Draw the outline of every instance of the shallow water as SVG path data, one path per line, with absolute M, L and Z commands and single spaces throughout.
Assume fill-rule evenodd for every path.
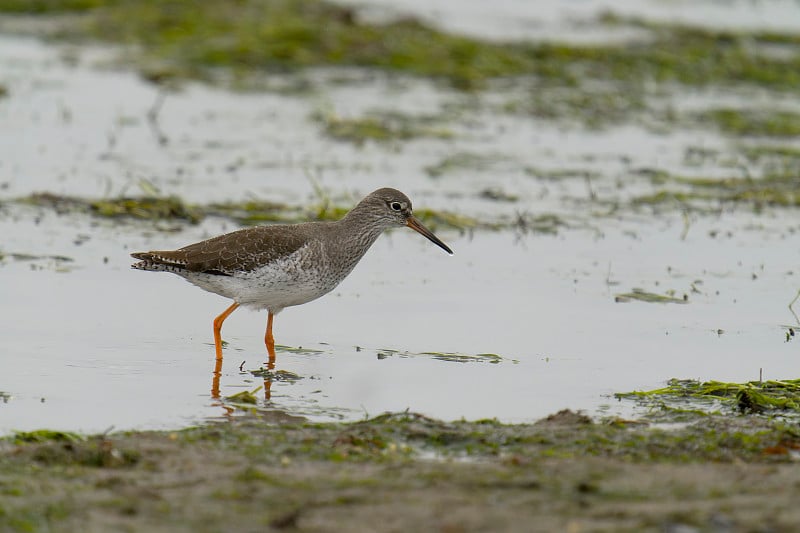
M 572 224 L 555 235 L 441 232 L 440 237 L 457 252 L 451 258 L 412 231 L 396 231 L 380 239 L 351 276 L 329 296 L 278 315 L 274 326 L 278 344 L 315 350 L 312 354 L 279 350 L 277 369 L 297 373 L 301 380 L 273 382 L 269 402 L 258 392 L 260 406 L 318 419 L 353 419 L 405 408 L 437 417 L 529 421 L 566 407 L 596 414 L 631 414 L 631 406 L 612 400 L 613 392 L 656 387 L 671 377 L 742 381 L 796 376 L 796 342 L 785 342 L 785 325 L 798 324 L 788 307 L 797 290 L 797 222 L 779 210 L 753 214 L 739 211 L 684 220 L 680 214 L 592 216 L 605 208 L 587 199 L 618 199 L 649 191 L 651 183 L 626 180 L 631 169 L 654 167 L 686 173 L 685 151 L 694 145 L 725 150 L 729 141 L 713 133 L 696 131 L 654 133 L 630 124 L 598 132 L 523 117 L 501 116 L 483 107 L 452 119 L 453 140 L 421 139 L 388 146 L 369 143 L 361 147 L 326 138 L 311 115 L 322 108 L 355 118 L 374 108 L 429 113 L 468 98 L 422 82 L 350 72 L 360 82 L 331 85 L 329 71 L 309 73 L 316 90 L 302 98 L 270 93 L 237 94 L 194 84 L 167 96 L 155 125 L 146 119 L 158 93 L 134 74 L 93 67 L 108 56 L 92 49 L 70 49 L 68 63 L 60 59 L 64 49 L 23 38 L 2 37 L 0 75 L 10 92 L 0 103 L 0 194 L 7 199 L 39 191 L 97 197 L 139 193 L 142 182 L 195 203 L 253 197 L 299 204 L 314 198 L 312 180 L 345 204 L 382 185 L 407 191 L 416 205 L 487 217 L 553 212 Z M 130 271 L 130 251 L 176 247 L 234 229 L 232 223 L 210 218 L 197 226 L 176 225 L 174 232 L 159 231 L 153 223 L 102 220 L 7 204 L 0 211 L 0 334 L 5 342 L 0 358 L 0 432 L 47 427 L 91 432 L 109 429 L 180 427 L 229 413 L 229 406 L 211 396 L 214 361 L 211 322 L 229 303 L 170 275 Z M 226 321 L 223 336 L 228 342 L 220 385 L 222 397 L 264 385 L 249 372 L 263 367 L 265 315 L 240 309 Z M 464 151 L 490 155 L 486 166 L 467 165 L 432 179 L 424 169 Z M 615 296 L 635 289 L 688 296 L 689 304 L 616 303 Z M 591 171 L 595 179 L 541 179 L 524 169 Z M 453 362 L 425 352 L 501 355 L 501 362 Z M 486 200 L 480 193 L 491 186 L 519 196 L 517 203 Z
M 356 418 L 389 410 L 409 409 L 445 419 L 494 417 L 508 421 L 532 420 L 562 408 L 584 409 L 593 414 L 630 412 L 609 397 L 615 391 L 655 387 L 671 376 L 739 381 L 753 379 L 786 377 L 796 369 L 796 345 L 785 342 L 781 324 L 795 321 L 786 306 L 793 296 L 798 251 L 787 254 L 783 223 L 774 220 L 777 230 L 732 228 L 735 235 L 711 241 L 703 234 L 717 224 L 700 224 L 682 241 L 680 224 L 648 229 L 633 238 L 617 228 L 601 238 L 584 231 L 565 236 L 516 238 L 506 233 L 479 234 L 471 238 L 442 235 L 457 252 L 450 258 L 412 232 L 399 231 L 380 239 L 356 270 L 334 293 L 313 303 L 286 310 L 275 319 L 277 344 L 303 347 L 320 353 L 278 353 L 277 369 L 299 374 L 299 382 L 274 382 L 269 407 L 318 419 Z M 175 427 L 228 412 L 210 396 L 213 361 L 210 320 L 228 305 L 224 299 L 198 290 L 176 276 L 128 270 L 127 250 L 180 244 L 201 237 L 202 228 L 143 238 L 135 225 L 122 227 L 45 214 L 36 226 L 28 213 L 2 224 L 3 235 L 26 235 L 27 243 L 11 241 L 6 247 L 37 253 L 56 250 L 74 259 L 60 268 L 54 260 L 6 260 L 0 312 L 0 332 L 5 340 L 3 390 L 13 396 L 2 408 L 3 430 L 41 427 L 101 431 L 111 427 Z M 225 322 L 224 337 L 228 342 L 221 382 L 222 397 L 263 384 L 247 372 L 264 366 L 264 315 L 240 309 Z M 615 303 L 614 295 L 636 287 L 689 294 L 690 304 Z M 443 361 L 421 352 L 496 353 L 504 358 L 500 363 Z M 93 236 L 78 247 L 70 241 L 84 233 Z M 380 357 L 387 349 L 413 353 Z

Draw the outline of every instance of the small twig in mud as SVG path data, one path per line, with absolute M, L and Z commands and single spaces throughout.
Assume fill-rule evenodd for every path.
M 515 214 L 515 218 L 514 227 L 518 229 L 522 234 L 526 234 L 528 230 L 528 225 L 526 213 L 521 212 L 517 211 Z
M 149 121 L 154 122 L 158 122 L 158 117 L 159 115 L 167 94 L 165 91 L 157 91 L 156 98 L 153 104 L 147 113 L 147 117 Z
M 687 210 L 681 205 L 681 211 L 683 223 L 683 230 L 681 234 L 681 240 L 684 241 L 688 235 L 691 225 L 691 220 Z
M 742 171 L 742 173 L 743 177 L 747 180 L 751 180 L 752 178 L 752 174 L 750 170 L 746 165 L 742 164 L 738 166 L 738 169 Z
M 618 282 L 612 281 L 611 276 L 612 278 L 612 265 L 610 261 L 609 261 L 608 265 L 607 274 L 605 282 L 607 286 L 608 287 L 619 284 Z
M 115 148 L 117 143 L 117 139 L 116 128 L 112 128 L 107 134 L 107 147 L 105 151 L 99 155 L 100 160 L 108 159 L 111 155 Z
M 799 289 L 797 293 L 791 302 L 789 303 L 788 307 L 790 311 L 794 317 L 797 323 L 800 324 L 800 319 L 793 309 L 793 305 L 797 302 L 798 298 L 800 298 L 800 291 Z
M 304 167 L 304 176 L 307 178 L 320 202 L 320 206 L 317 212 L 317 218 L 323 218 L 331 204 L 330 196 L 320 182 L 317 175 L 321 175 L 321 169 L 317 169 L 316 176 L 308 167 Z
M 242 362 L 239 367 L 239 371 L 242 372 L 243 372 L 243 368 L 246 362 L 247 361 L 242 361 Z
M 167 93 L 166 91 L 158 91 L 156 98 L 153 104 L 146 114 L 148 123 L 160 146 L 165 146 L 169 141 L 168 137 L 163 132 L 160 126 L 159 115 L 163 106 Z
M 589 199 L 592 201 L 597 201 L 597 196 L 592 186 L 592 172 L 586 172 L 584 177 L 589 195 Z
M 519 244 L 523 242 L 523 238 L 528 232 L 528 224 L 526 218 L 526 214 L 522 212 L 518 211 L 515 214 L 515 218 L 512 224 L 514 231 L 515 240 L 515 244 Z

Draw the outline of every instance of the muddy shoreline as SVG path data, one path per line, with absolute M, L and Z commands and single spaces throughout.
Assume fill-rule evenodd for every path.
M 800 451 L 800 436 L 794 427 L 755 417 L 715 417 L 667 431 L 620 420 L 598 423 L 566 410 L 534 424 L 506 425 L 493 421 L 443 422 L 412 413 L 389 414 L 351 424 L 313 424 L 279 412 L 263 412 L 175 432 L 132 432 L 89 437 L 45 432 L 21 434 L 0 443 L 0 486 L 4 495 L 0 509 L 0 531 L 254 531 L 258 530 L 327 531 L 792 531 L 800 519 L 795 501 L 800 482 L 796 460 Z

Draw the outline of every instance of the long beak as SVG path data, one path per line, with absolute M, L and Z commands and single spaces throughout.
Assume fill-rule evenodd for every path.
M 414 216 L 410 216 L 407 220 L 406 225 L 424 236 L 451 255 L 453 255 L 453 251 L 432 232 L 427 228 Z

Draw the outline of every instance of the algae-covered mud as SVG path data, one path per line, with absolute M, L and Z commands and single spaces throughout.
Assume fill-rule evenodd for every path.
M 798 481 L 796 459 L 800 445 L 797 428 L 763 420 L 708 419 L 680 430 L 655 430 L 618 421 L 612 424 L 596 424 L 586 417 L 565 410 L 535 424 L 507 426 L 492 420 L 472 422 L 443 422 L 412 413 L 386 415 L 347 424 L 311 424 L 286 416 L 248 417 L 175 432 L 99 435 L 88 437 L 56 432 L 24 432 L 0 441 L 1 529 L 8 531 L 106 531 L 111 530 L 208 531 L 291 530 L 302 531 L 398 531 L 405 530 L 486 531 L 793 531 L 800 520 L 795 502 Z
M 442 2 L 435 13 L 414 2 L 386 10 L 379 1 L 362 5 L 251 0 L 235 4 L 132 1 L 18 2 L 0 0 L 0 120 L 2 175 L 0 182 L 0 332 L 5 340 L 1 432 L 42 429 L 95 432 L 113 429 L 173 428 L 237 412 L 226 399 L 246 391 L 258 411 L 277 409 L 316 420 L 350 419 L 406 409 L 447 420 L 493 418 L 508 422 L 529 422 L 563 408 L 581 409 L 594 416 L 634 416 L 648 411 L 614 393 L 658 390 L 670 379 L 740 383 L 796 380 L 797 343 L 789 331 L 800 324 L 790 305 L 797 293 L 797 194 L 800 38 L 788 22 L 799 13 L 788 4 L 736 4 L 714 25 L 704 16 L 715 4 L 695 3 L 670 10 L 656 2 L 624 2 L 615 12 L 594 1 L 575 11 L 503 3 L 515 29 L 503 39 L 504 17 L 474 17 L 481 7 Z M 264 368 L 263 315 L 241 312 L 225 323 L 225 365 L 215 376 L 210 322 L 227 304 L 172 277 L 129 271 L 129 251 L 177 247 L 249 224 L 338 219 L 365 193 L 382 186 L 395 186 L 411 196 L 418 215 L 453 247 L 455 257 L 442 256 L 411 232 L 394 232 L 378 242 L 355 271 L 332 295 L 277 317 L 278 368 Z M 742 24 L 745 12 L 764 23 Z

